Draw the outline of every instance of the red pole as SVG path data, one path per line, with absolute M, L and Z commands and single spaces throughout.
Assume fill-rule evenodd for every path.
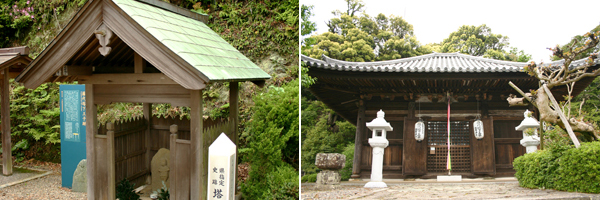
M 450 132 L 451 128 L 450 121 L 450 108 L 451 98 L 449 94 L 447 96 L 448 101 L 447 120 L 447 131 L 448 135 L 447 144 L 448 149 L 447 164 L 447 169 L 450 176 L 451 173 L 451 163 L 450 146 Z

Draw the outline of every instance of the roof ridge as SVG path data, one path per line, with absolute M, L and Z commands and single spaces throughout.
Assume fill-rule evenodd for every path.
M 134 0 L 136 1 L 160 8 L 164 10 L 168 11 L 187 17 L 194 19 L 195 19 L 204 23 L 208 23 L 208 15 L 204 14 L 197 13 L 177 6 L 169 3 L 157 0 Z

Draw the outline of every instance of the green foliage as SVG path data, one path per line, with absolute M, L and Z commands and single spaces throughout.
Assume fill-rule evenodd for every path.
M 499 34 L 493 34 L 490 28 L 484 24 L 479 26 L 471 26 L 463 25 L 456 31 L 450 34 L 448 38 L 444 39 L 439 50 L 442 52 L 446 52 L 450 53 L 454 52 L 458 52 L 475 56 L 481 56 L 494 59 L 521 62 L 526 62 L 531 59 L 531 55 L 527 54 L 522 50 L 519 51 L 516 47 L 512 47 L 508 52 L 504 49 L 509 47 L 508 36 L 503 36 Z
M 311 10 L 315 7 L 312 5 L 308 6 L 303 4 L 301 7 L 301 36 L 305 36 L 310 34 L 316 30 L 316 23 L 311 21 L 310 20 L 309 18 L 314 15 Z M 314 39 L 309 37 L 310 38 L 304 38 L 302 41 L 302 49 L 308 48 L 313 45 L 315 44 Z
M 364 13 L 360 16 L 345 14 L 340 14 L 338 18 L 331 19 L 328 23 L 329 31 L 320 35 L 311 36 L 310 39 L 313 43 L 304 45 L 302 53 L 311 57 L 319 59 L 324 55 L 333 58 L 347 61 L 364 62 L 380 60 L 388 60 L 421 55 L 431 53 L 432 48 L 428 46 L 422 46 L 417 40 L 413 32 L 413 26 L 407 22 L 402 17 L 390 16 L 389 18 L 382 14 L 372 17 Z
M 281 55 L 297 55 L 299 36 L 298 28 L 299 15 L 298 10 L 299 0 L 287 0 L 285 1 L 241 1 L 223 2 L 217 3 L 215 11 L 209 13 L 212 17 L 211 21 L 207 24 L 237 49 L 252 60 L 256 61 L 261 58 L 267 56 L 272 52 L 276 52 Z
M 271 86 L 268 92 L 260 94 L 254 97 L 255 106 L 251 108 L 254 113 L 249 121 L 242 137 L 247 141 L 247 148 L 239 150 L 245 153 L 243 158 L 251 164 L 248 180 L 242 184 L 242 190 L 247 199 L 268 199 L 279 198 L 288 194 L 287 187 L 281 187 L 281 190 L 272 191 L 270 184 L 284 185 L 290 182 L 297 184 L 298 179 L 296 169 L 290 168 L 295 171 L 294 174 L 295 180 L 287 179 L 275 183 L 267 180 L 272 178 L 283 177 L 289 177 L 280 174 L 286 174 L 277 170 L 284 170 L 290 164 L 297 168 L 298 158 L 298 140 L 299 112 L 298 99 L 299 85 L 298 81 L 292 81 L 280 87 Z M 268 177 L 271 175 L 275 177 Z
M 264 193 L 260 199 L 287 199 L 292 200 L 299 199 L 299 194 L 298 171 L 294 168 L 286 164 L 279 167 L 274 171 L 270 172 L 266 177 L 266 181 L 268 184 L 268 190 Z
M 58 90 L 58 84 L 51 83 L 43 84 L 39 87 L 33 90 L 27 89 L 11 80 L 11 86 L 12 90 L 10 106 L 11 116 L 11 135 L 16 139 L 26 139 L 32 141 L 42 141 L 47 144 L 53 144 L 60 143 L 60 114 Z
M 130 183 L 127 179 L 122 179 L 124 180 L 120 181 L 116 188 L 116 198 L 122 200 L 136 200 L 140 199 L 140 195 L 135 192 L 134 189 L 135 184 L 134 183 Z
M 356 129 L 353 125 L 337 116 L 332 110 L 328 108 L 320 101 L 310 101 L 303 97 L 302 102 L 302 154 L 302 171 L 306 173 L 316 173 L 318 170 L 314 164 L 317 153 L 340 153 L 344 152 L 345 148 L 354 141 L 354 137 Z
M 345 181 L 349 180 L 350 177 L 351 179 L 353 165 L 354 151 L 355 146 L 354 143 L 349 143 L 344 149 L 342 153 L 344 155 L 345 155 L 346 160 L 344 168 L 343 168 L 339 171 L 341 178 L 341 180 Z
M 153 194 L 156 194 L 158 198 L 158 200 L 169 200 L 170 197 L 168 187 L 167 189 L 166 185 L 164 181 L 162 181 L 163 187 L 161 187 L 158 191 L 154 191 Z
M 526 154 L 515 159 L 513 164 L 516 171 L 515 177 L 518 179 L 519 183 L 522 187 L 533 188 L 552 189 L 573 192 L 600 193 L 600 164 L 600 156 L 598 156 L 600 152 L 600 142 L 596 142 L 582 143 L 579 149 L 571 146 L 568 148 L 541 150 L 533 153 Z
M 304 176 L 302 176 L 301 181 L 303 183 L 312 182 L 312 183 L 316 182 L 317 176 L 317 174 L 315 173 L 311 174 L 308 174 Z

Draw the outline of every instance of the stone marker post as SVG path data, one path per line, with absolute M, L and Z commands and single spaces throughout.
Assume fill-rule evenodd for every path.
M 235 195 L 235 182 L 237 166 L 236 163 L 236 145 L 222 132 L 217 139 L 209 146 L 208 177 L 208 184 L 207 199 L 212 200 L 216 199 L 221 200 L 233 200 Z
M 377 118 L 370 122 L 366 123 L 366 126 L 373 131 L 372 134 L 372 138 L 369 138 L 369 143 L 373 148 L 371 180 L 363 187 L 372 188 L 376 188 L 387 187 L 386 183 L 382 182 L 382 167 L 383 163 L 384 149 L 389 145 L 389 141 L 386 138 L 386 131 L 392 131 L 393 129 L 389 123 L 384 119 L 385 114 L 381 109 L 377 114 Z

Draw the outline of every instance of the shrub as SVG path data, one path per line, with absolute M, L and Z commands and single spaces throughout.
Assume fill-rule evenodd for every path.
M 354 153 L 354 143 L 350 143 L 343 149 L 345 150 L 341 153 L 346 156 L 346 160 L 344 168 L 339 171 L 341 178 L 342 181 L 346 181 L 349 180 L 352 174 L 353 161 Z
M 248 122 L 243 136 L 247 143 L 247 148 L 240 149 L 240 153 L 244 153 L 243 160 L 251 163 L 248 179 L 242 185 L 242 191 L 246 199 L 269 199 L 275 197 L 280 198 L 288 195 L 287 184 L 297 184 L 298 180 L 298 175 L 297 171 L 298 163 L 298 140 L 299 132 L 298 127 L 299 122 L 298 118 L 299 108 L 298 102 L 299 86 L 298 81 L 292 81 L 280 87 L 271 87 L 268 92 L 258 95 L 254 97 L 255 106 L 251 109 L 254 113 L 252 117 Z M 291 168 L 286 170 L 296 170 L 294 177 L 284 175 L 289 172 L 280 168 Z M 270 184 L 277 184 L 277 187 L 283 187 L 277 190 L 272 190 Z M 269 179 L 279 179 L 276 183 L 269 182 Z
M 140 195 L 135 192 L 134 189 L 134 185 L 136 184 L 131 183 L 126 179 L 122 179 L 124 180 L 120 181 L 116 188 L 116 198 L 122 200 L 138 200 L 140 196 Z
M 317 176 L 317 174 L 315 173 L 311 174 L 309 174 L 302 177 L 301 181 L 304 183 L 309 182 L 316 182 Z
M 600 142 L 596 141 L 597 142 L 583 143 L 580 148 L 564 148 L 543 150 L 532 153 L 526 154 L 515 159 L 513 165 L 516 172 L 515 177 L 518 179 L 520 186 L 530 188 L 554 189 L 559 190 L 592 193 L 600 193 L 600 156 Z
M 299 199 L 299 194 L 298 171 L 289 165 L 285 165 L 280 167 L 275 170 L 267 175 L 267 180 L 266 180 L 269 185 L 268 191 L 267 193 L 263 193 L 263 197 L 259 199 Z

